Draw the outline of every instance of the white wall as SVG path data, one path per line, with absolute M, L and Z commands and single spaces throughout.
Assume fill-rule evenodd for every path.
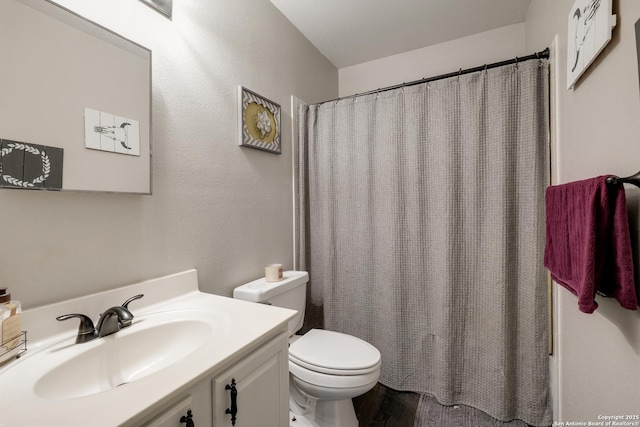
M 174 2 L 174 18 L 171 22 L 137 0 L 58 0 L 63 5 L 153 50 L 153 196 L 0 190 L 0 285 L 9 287 L 12 295 L 28 308 L 196 267 L 203 290 L 229 296 L 233 287 L 262 275 L 264 264 L 278 262 L 292 268 L 292 211 L 290 95 L 315 103 L 338 95 L 338 71 L 266 0 L 180 0 Z M 236 145 L 237 85 L 243 85 L 282 105 L 283 155 L 274 155 Z
M 452 72 L 461 68 L 465 69 L 533 53 L 525 51 L 525 23 L 520 23 L 504 27 L 444 43 L 415 50 L 392 56 L 340 69 L 339 74 L 339 92 L 341 97 L 407 82 Z
M 583 76 L 574 90 L 566 90 L 566 55 L 568 14 L 575 0 L 537 0 L 531 2 L 526 20 L 527 50 L 537 50 L 549 45 L 556 35 L 558 42 L 552 57 L 555 92 L 552 97 L 552 134 L 554 183 L 562 183 L 607 174 L 629 176 L 640 170 L 640 99 L 634 26 L 640 15 L 640 3 L 634 0 L 614 0 L 618 23 L 612 42 Z M 578 311 L 576 297 L 555 284 L 556 305 L 555 309 L 556 351 L 553 360 L 558 377 L 556 420 L 561 422 L 576 421 L 598 421 L 598 415 L 640 415 L 640 312 L 625 311 L 614 301 L 598 298 L 599 307 L 594 314 L 585 314 Z M 632 242 L 637 250 L 640 237 L 638 229 L 638 189 L 631 188 L 627 190 L 628 205 L 631 210 Z

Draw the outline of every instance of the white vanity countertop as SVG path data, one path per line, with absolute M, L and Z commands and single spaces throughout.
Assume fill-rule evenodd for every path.
M 187 389 L 206 377 L 222 371 L 269 340 L 287 330 L 287 322 L 295 315 L 295 311 L 262 305 L 199 292 L 196 270 L 184 272 L 97 294 L 23 312 L 23 329 L 28 331 L 28 350 L 23 357 L 0 367 L 0 427 L 47 426 L 90 426 L 94 427 L 135 426 L 148 419 L 153 414 L 158 413 Z M 21 366 L 26 366 L 30 359 L 55 360 L 60 354 L 73 355 L 100 344 L 100 340 L 123 339 L 129 334 L 141 329 L 146 317 L 155 315 L 170 316 L 170 312 L 190 314 L 207 311 L 219 319 L 220 334 L 216 333 L 193 351 L 163 369 L 121 386 L 97 393 L 69 398 L 42 397 L 35 393 L 35 384 L 52 366 L 37 367 L 26 372 Z M 100 312 L 120 304 L 130 297 L 143 292 L 144 298 L 132 302 L 128 307 L 135 317 L 130 327 L 118 333 L 81 344 L 75 344 L 78 322 L 77 318 L 58 323 L 54 317 L 69 313 L 84 313 L 96 323 Z M 84 367 L 78 366 L 77 375 L 82 376 Z

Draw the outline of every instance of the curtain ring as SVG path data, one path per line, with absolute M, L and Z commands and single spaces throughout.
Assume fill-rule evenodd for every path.
M 404 88 L 405 90 L 405 86 L 406 82 L 403 82 L 401 88 L 402 93 L 406 92 L 405 91 Z
M 484 66 L 483 72 L 486 73 L 488 69 L 488 65 L 486 63 Z

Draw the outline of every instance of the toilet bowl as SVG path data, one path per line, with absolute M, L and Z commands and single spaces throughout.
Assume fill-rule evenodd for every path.
M 359 338 L 342 333 L 319 329 L 312 329 L 302 336 L 293 334 L 302 327 L 306 298 L 306 285 L 309 276 L 306 272 L 286 271 L 281 282 L 268 282 L 263 278 L 234 289 L 234 298 L 263 303 L 298 310 L 298 315 L 289 323 L 289 351 L 290 401 L 291 426 L 338 427 L 359 427 L 351 399 L 365 393 L 373 388 L 379 379 L 381 362 L 380 353 L 374 346 Z
M 332 426 L 357 427 L 358 423 L 351 399 L 365 393 L 374 387 L 380 377 L 380 353 L 375 347 L 360 339 L 343 333 L 317 329 L 312 329 L 289 345 L 289 357 L 290 387 L 295 389 L 290 391 L 290 408 L 301 408 L 300 413 L 319 426 Z

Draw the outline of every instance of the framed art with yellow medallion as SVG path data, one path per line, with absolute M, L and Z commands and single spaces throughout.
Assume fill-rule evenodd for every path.
M 266 151 L 277 154 L 281 154 L 280 117 L 281 113 L 280 105 L 261 96 L 241 86 L 238 87 L 239 107 L 239 129 L 240 145 Z

